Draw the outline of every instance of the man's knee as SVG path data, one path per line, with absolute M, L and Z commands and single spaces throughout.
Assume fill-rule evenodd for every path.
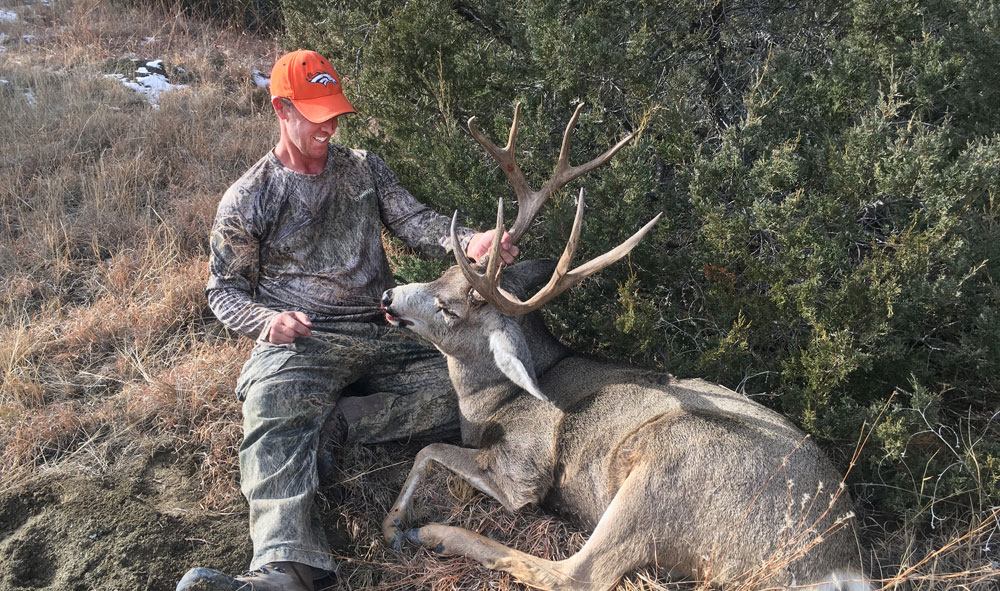
M 331 393 L 308 372 L 289 371 L 286 367 L 276 375 L 259 377 L 243 390 L 243 416 L 244 438 L 242 449 L 248 449 L 262 440 L 273 439 L 297 440 L 304 444 L 311 441 L 318 433 L 325 417 L 335 405 L 339 393 Z
M 338 396 L 324 391 L 308 382 L 291 379 L 261 381 L 245 391 L 243 405 L 244 420 L 292 419 L 298 417 L 310 417 L 321 411 L 326 406 L 331 406 L 336 403 Z

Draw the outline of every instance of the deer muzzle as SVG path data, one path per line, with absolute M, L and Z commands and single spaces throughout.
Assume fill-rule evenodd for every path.
M 392 326 L 403 327 L 411 325 L 413 323 L 396 315 L 391 307 L 393 299 L 393 289 L 389 289 L 382 293 L 381 302 L 381 309 L 385 316 L 386 321 Z

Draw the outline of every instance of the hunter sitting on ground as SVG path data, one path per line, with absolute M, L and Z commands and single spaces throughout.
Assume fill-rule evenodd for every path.
M 241 489 L 249 504 L 253 556 L 249 573 L 235 578 L 207 568 L 192 568 L 177 586 L 178 591 L 238 590 L 313 590 L 313 581 L 337 570 L 313 502 L 322 475 L 331 470 L 331 447 L 348 442 L 371 443 L 412 437 L 433 438 L 458 433 L 457 404 L 443 358 L 434 347 L 405 330 L 386 325 L 379 305 L 380 295 L 394 284 L 380 237 L 382 226 L 424 255 L 446 257 L 457 245 L 473 260 L 488 252 L 494 232 L 478 233 L 465 227 L 458 230 L 459 245 L 451 244 L 448 219 L 428 209 L 403 188 L 387 165 L 372 153 L 329 144 L 340 115 L 356 112 L 343 95 L 341 80 L 332 66 L 317 52 L 300 50 L 281 57 L 271 72 L 272 104 L 280 125 L 279 143 L 226 191 L 219 206 L 212 232 L 208 301 L 213 312 L 228 327 L 258 341 L 241 373 L 236 392 L 243 402 L 244 440 L 240 449 Z M 505 236 L 501 256 L 509 263 L 518 252 Z

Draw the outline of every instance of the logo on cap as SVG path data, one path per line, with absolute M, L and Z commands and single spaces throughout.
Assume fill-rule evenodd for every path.
M 327 83 L 338 84 L 337 80 L 327 73 L 318 73 L 314 74 L 309 74 L 308 81 L 312 83 L 318 83 L 327 86 Z

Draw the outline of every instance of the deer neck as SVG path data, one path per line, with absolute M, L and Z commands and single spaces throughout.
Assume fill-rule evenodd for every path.
M 464 360 L 449 356 L 447 360 L 450 377 L 458 398 L 461 432 L 463 445 L 478 446 L 482 429 L 501 408 L 519 395 L 530 396 L 513 383 L 491 363 L 485 363 L 472 360 Z
M 532 413 L 555 411 L 560 392 L 544 393 L 552 402 L 537 399 L 517 384 L 497 366 L 492 355 L 485 352 L 476 352 L 467 355 L 447 357 L 449 373 L 458 396 L 463 443 L 470 445 L 477 445 L 482 426 L 490 422 L 502 410 L 506 413 L 511 412 L 512 402 L 518 401 L 517 408 L 529 409 Z M 530 363 L 533 374 L 539 379 L 551 368 L 573 352 L 556 340 L 544 326 L 540 318 L 529 318 L 517 331 L 522 333 L 530 351 Z
M 521 329 L 529 346 L 532 356 L 535 374 L 540 378 L 557 363 L 573 353 L 569 348 L 560 343 L 544 324 L 540 314 L 534 313 L 523 317 L 521 324 Z M 556 394 L 552 393 L 550 397 Z

